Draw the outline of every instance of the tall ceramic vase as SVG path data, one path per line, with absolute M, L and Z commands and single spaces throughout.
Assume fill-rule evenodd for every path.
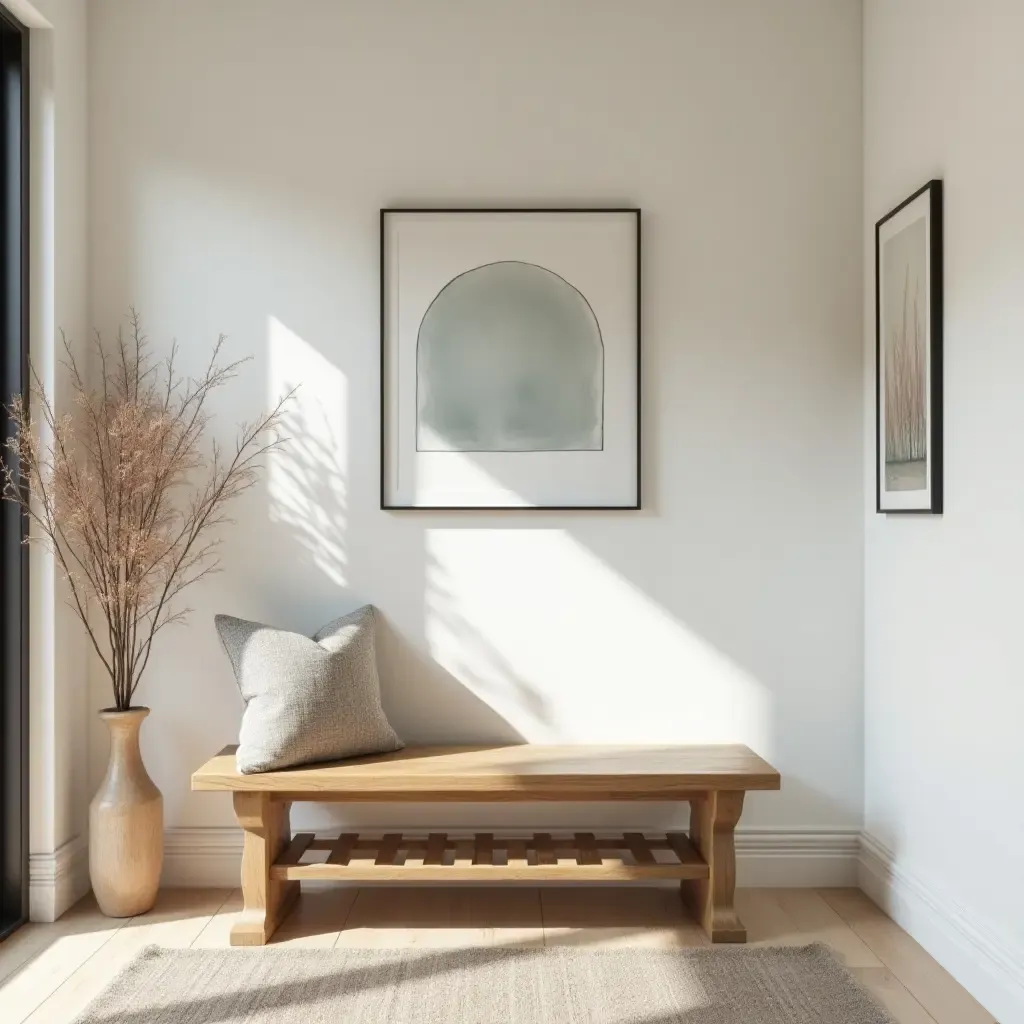
M 163 797 L 148 774 L 142 760 L 139 742 L 140 728 L 149 708 L 140 707 L 122 711 L 110 709 L 99 712 L 110 732 L 110 752 L 106 775 L 90 805 L 89 862 L 92 887 L 101 911 L 109 917 L 128 917 L 147 912 L 155 903 L 161 874 L 163 854 Z

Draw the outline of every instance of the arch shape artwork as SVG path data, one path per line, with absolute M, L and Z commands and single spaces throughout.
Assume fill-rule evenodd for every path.
M 518 261 L 502 261 L 482 265 L 456 276 L 438 292 L 421 320 L 417 336 L 416 363 L 417 410 L 416 443 L 418 451 L 503 452 L 594 451 L 603 450 L 605 349 L 597 317 L 584 295 L 561 276 L 539 265 Z

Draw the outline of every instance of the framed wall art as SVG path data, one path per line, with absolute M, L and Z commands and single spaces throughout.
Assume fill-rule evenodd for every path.
M 640 509 L 641 211 L 631 208 L 585 209 L 385 209 L 381 211 L 381 508 L 391 509 Z
M 942 398 L 943 256 L 942 181 L 932 180 L 877 222 L 875 235 L 876 337 L 876 461 L 877 511 L 883 513 L 941 513 L 943 496 L 942 453 Z

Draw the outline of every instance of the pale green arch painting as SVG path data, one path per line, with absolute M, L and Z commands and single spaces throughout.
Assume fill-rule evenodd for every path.
M 542 267 L 519 261 L 502 261 L 481 266 L 457 276 L 437 294 L 423 317 L 417 337 L 417 449 L 421 451 L 576 451 L 603 449 L 604 347 L 597 318 L 585 297 L 562 277 Z

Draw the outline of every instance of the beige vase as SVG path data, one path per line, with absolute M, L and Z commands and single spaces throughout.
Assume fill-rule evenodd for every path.
M 155 903 L 161 874 L 163 855 L 163 797 L 148 774 L 142 760 L 139 742 L 140 728 L 149 708 L 140 707 L 122 711 L 110 709 L 99 712 L 110 732 L 110 752 L 106 775 L 90 805 L 89 860 L 92 887 L 101 912 L 110 917 L 129 917 L 147 912 Z

